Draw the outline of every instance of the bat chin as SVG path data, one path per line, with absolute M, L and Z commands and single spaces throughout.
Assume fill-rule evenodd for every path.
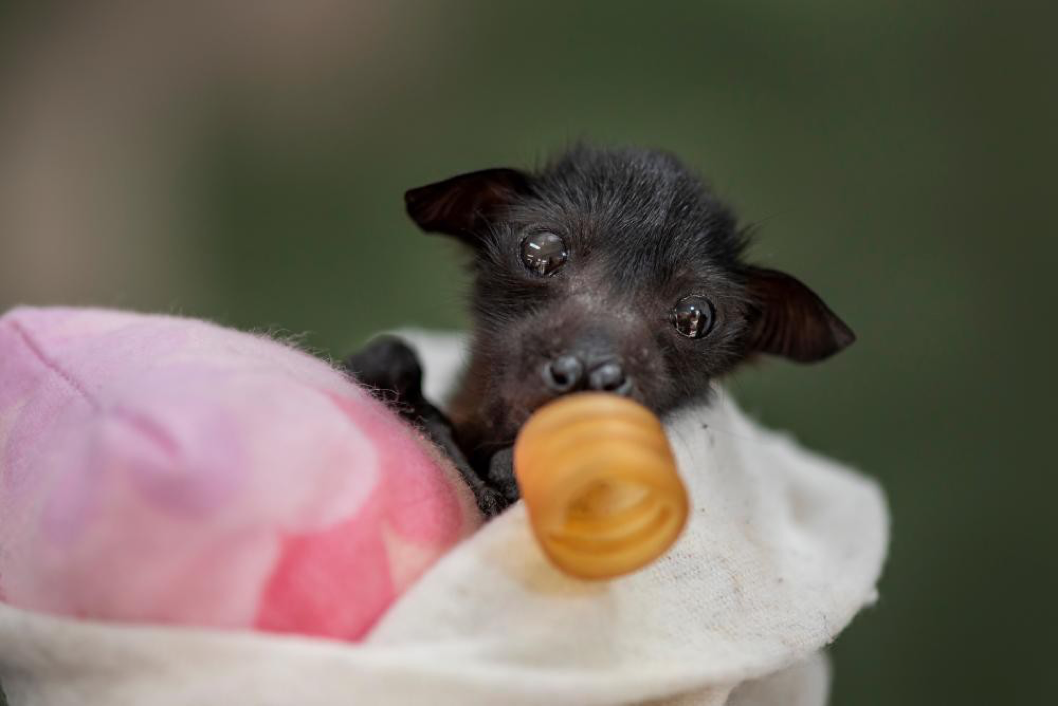
M 496 428 L 500 436 L 512 443 L 523 425 L 535 411 L 555 398 L 554 396 L 538 396 L 513 395 L 503 398 L 501 409 L 495 418 L 498 423 Z

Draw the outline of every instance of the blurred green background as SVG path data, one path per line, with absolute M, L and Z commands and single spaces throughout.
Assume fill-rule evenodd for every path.
M 0 310 L 20 302 L 92 304 L 184 312 L 237 326 L 300 333 L 314 350 L 340 357 L 373 331 L 405 324 L 458 328 L 464 281 L 453 245 L 419 235 L 403 215 L 401 193 L 408 187 L 486 166 L 532 166 L 573 140 L 666 147 L 701 169 L 748 223 L 760 224 L 755 258 L 796 274 L 816 289 L 859 333 L 858 345 L 819 368 L 772 362 L 740 373 L 728 383 L 747 408 L 769 425 L 791 429 L 809 445 L 860 467 L 884 483 L 894 516 L 891 552 L 878 605 L 862 614 L 834 646 L 834 705 L 1042 703 L 1058 690 L 1052 659 L 1058 654 L 1057 466 L 1044 450 L 1053 402 L 1054 303 L 1058 70 L 1054 4 L 850 1 L 494 3 L 205 2 L 0 4 Z

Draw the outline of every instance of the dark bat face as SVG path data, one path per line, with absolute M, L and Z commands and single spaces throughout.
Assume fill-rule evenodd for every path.
M 424 230 L 457 236 L 473 248 L 475 277 L 472 293 L 474 320 L 471 361 L 451 416 L 468 445 L 485 449 L 510 443 L 530 412 L 556 396 L 582 390 L 601 390 L 629 396 L 661 414 L 708 395 L 711 381 L 755 353 L 777 354 L 804 362 L 824 359 L 852 342 L 853 334 L 810 289 L 786 274 L 750 266 L 743 261 L 744 240 L 730 211 L 705 188 L 699 179 L 668 154 L 650 151 L 598 151 L 578 147 L 535 175 L 504 168 L 475 172 L 407 192 L 408 213 Z

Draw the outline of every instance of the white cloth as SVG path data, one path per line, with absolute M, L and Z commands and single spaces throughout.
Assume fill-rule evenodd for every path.
M 872 602 L 887 546 L 888 523 L 884 497 L 875 483 L 748 420 L 721 390 L 711 404 L 679 413 L 667 427 L 694 509 L 683 536 L 665 557 L 638 573 L 611 582 L 587 583 L 569 578 L 551 568 L 532 538 L 523 506 L 517 504 L 443 558 L 395 605 L 361 646 L 251 634 L 80 623 L 0 607 L 0 678 L 12 706 L 105 704 L 141 706 L 373 704 L 699 704 L 709 706 L 821 705 L 826 701 L 829 671 L 819 650 L 835 638 L 861 608 Z M 440 395 L 438 380 L 452 381 L 460 357 L 455 339 L 415 336 L 428 373 L 427 390 Z

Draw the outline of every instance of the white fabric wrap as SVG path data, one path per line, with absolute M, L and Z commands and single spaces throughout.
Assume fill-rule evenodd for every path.
M 118 706 L 405 704 L 679 704 L 749 706 L 817 706 L 826 703 L 830 672 L 821 651 L 863 607 L 873 602 L 887 546 L 888 522 L 884 497 L 875 483 L 845 467 L 800 448 L 790 438 L 765 430 L 749 420 L 721 390 L 709 405 L 686 410 L 668 421 L 668 432 L 694 507 L 685 533 L 665 557 L 636 574 L 609 582 L 589 583 L 568 578 L 549 565 L 531 535 L 523 505 L 517 504 L 442 559 L 389 611 L 364 644 L 356 645 L 257 634 L 96 624 L 39 616 L 0 605 L 0 678 L 12 706 L 104 704 Z M 427 369 L 427 393 L 442 398 L 461 361 L 459 339 L 406 332 L 419 349 Z

